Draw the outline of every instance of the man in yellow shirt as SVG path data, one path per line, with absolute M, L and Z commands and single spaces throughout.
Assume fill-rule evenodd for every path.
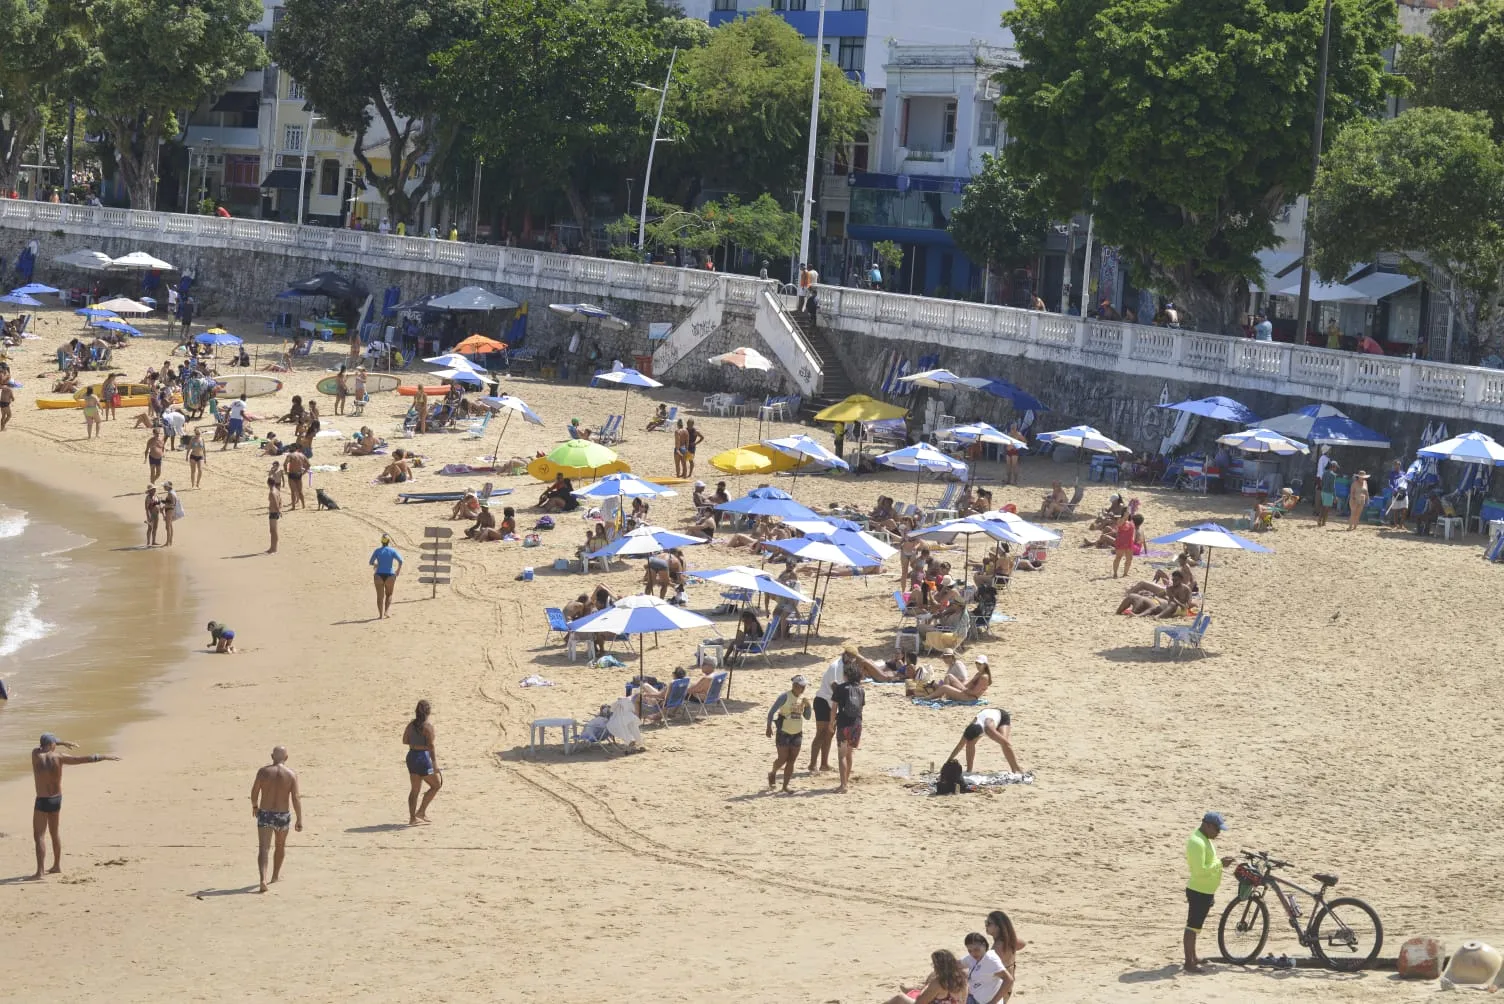
M 1188 911 L 1184 935 L 1184 970 L 1191 973 L 1201 973 L 1203 960 L 1198 958 L 1196 952 L 1197 938 L 1213 904 L 1215 894 L 1220 884 L 1223 868 L 1233 863 L 1233 857 L 1218 857 L 1213 840 L 1227 828 L 1221 813 L 1208 812 L 1186 842 L 1185 851 L 1189 875 L 1186 888 Z

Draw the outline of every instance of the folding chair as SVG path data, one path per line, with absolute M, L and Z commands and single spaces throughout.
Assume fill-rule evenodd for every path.
M 1083 485 L 1076 484 L 1071 500 L 1065 506 L 1063 510 L 1063 514 L 1067 514 L 1073 518 L 1076 514 L 1077 507 L 1081 504 L 1084 497 L 1085 489 Z
M 465 429 L 463 433 L 463 438 L 469 439 L 476 438 L 482 438 L 485 434 L 488 426 L 492 419 L 494 412 L 488 411 L 485 415 L 478 419 L 471 422 Z
M 936 505 L 924 510 L 922 521 L 924 525 L 931 525 L 941 522 L 942 518 L 955 518 L 958 512 L 954 507 L 959 491 L 959 483 L 952 482 L 946 485 L 943 495 Z
M 781 616 L 775 615 L 770 620 L 761 639 L 747 639 L 735 644 L 728 654 L 728 658 L 738 658 L 749 655 L 761 655 L 767 664 L 771 669 L 771 661 L 768 655 L 768 650 L 775 637 L 781 622 Z
M 546 607 L 544 611 L 547 619 L 548 630 L 545 636 L 544 645 L 548 644 L 551 637 L 555 634 L 560 635 L 561 641 L 569 635 L 569 627 L 561 608 Z
M 673 680 L 670 684 L 662 702 L 658 707 L 658 723 L 666 727 L 670 715 L 676 715 L 687 720 L 694 720 L 687 706 L 687 694 L 691 681 L 686 677 Z
M 729 674 L 723 671 L 712 674 L 710 688 L 703 700 L 692 702 L 689 711 L 693 714 L 693 705 L 698 703 L 700 710 L 699 718 L 703 719 L 709 716 L 710 708 L 719 707 L 722 713 L 729 716 L 730 712 L 725 704 L 722 696 Z
M 805 627 L 807 634 L 812 634 L 820 618 L 821 610 L 820 600 L 816 599 L 812 603 L 808 612 L 802 615 L 797 615 L 786 618 L 785 625 L 790 628 Z

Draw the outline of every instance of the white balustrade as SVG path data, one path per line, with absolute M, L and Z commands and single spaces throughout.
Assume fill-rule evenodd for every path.
M 1192 368 L 1217 372 L 1229 370 L 1229 355 L 1228 350 L 1231 340 L 1218 336 L 1182 331 L 1180 336 L 1183 340 L 1182 365 Z
M 1131 358 L 1160 363 L 1169 363 L 1174 359 L 1175 336 L 1167 330 L 1146 326 L 1135 325 L 1134 342 Z
M 1122 353 L 1124 333 L 1124 326 L 1112 322 L 1098 321 L 1090 321 L 1088 324 L 1086 338 L 1083 348 L 1087 352 L 1111 356 L 1115 358 Z
M 1325 389 L 1334 389 L 1338 386 L 1341 374 L 1342 355 L 1335 351 L 1292 346 L 1289 350 L 1291 362 L 1289 377 L 1293 382 L 1310 385 Z
M 1076 324 L 1072 318 L 1049 314 L 1039 314 L 1038 336 L 1041 342 L 1051 345 L 1069 347 L 1074 346 L 1076 339 Z

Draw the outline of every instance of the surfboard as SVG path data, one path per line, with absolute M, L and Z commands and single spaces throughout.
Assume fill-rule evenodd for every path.
M 396 375 L 382 373 L 367 373 L 366 378 L 366 389 L 367 393 L 389 392 L 398 388 L 400 381 Z M 330 376 L 320 380 L 315 387 L 318 392 L 330 396 L 335 396 L 337 388 L 337 376 Z M 347 371 L 347 387 L 352 395 L 354 390 L 354 374 Z
M 248 398 L 275 393 L 281 390 L 283 386 L 282 382 L 274 377 L 257 374 L 233 374 L 216 379 L 222 393 L 233 397 L 243 394 Z

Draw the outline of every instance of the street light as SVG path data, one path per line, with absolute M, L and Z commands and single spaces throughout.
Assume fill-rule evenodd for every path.
M 1302 223 L 1303 235 L 1303 249 L 1301 261 L 1301 281 L 1297 313 L 1297 344 L 1305 344 L 1310 316 L 1310 292 L 1311 278 L 1310 259 L 1312 247 L 1309 225 L 1312 198 L 1321 156 L 1329 63 L 1329 53 L 1333 8 L 1332 0 L 1326 0 L 1317 89 L 1315 119 L 1313 128 L 1311 177 L 1312 191 L 1307 195 L 1306 208 Z
M 816 56 L 811 106 L 807 160 L 801 222 L 799 257 L 801 263 L 809 264 L 809 238 L 812 208 L 814 200 L 813 191 L 816 163 L 818 121 L 823 63 L 824 59 L 823 38 L 825 22 L 826 0 L 820 0 L 817 25 Z
M 672 139 L 659 137 L 659 131 L 667 93 L 677 55 L 677 48 L 674 48 L 663 86 L 658 88 L 642 83 L 635 84 L 640 88 L 658 92 L 660 96 L 645 173 L 639 222 L 637 246 L 640 252 L 645 244 L 645 226 L 648 194 L 650 187 L 653 162 L 657 144 L 661 142 L 672 142 Z
M 302 146 L 299 152 L 299 184 L 297 205 L 295 221 L 298 226 L 303 225 L 304 211 L 304 199 L 307 174 L 309 170 L 309 154 L 312 144 L 312 135 L 316 114 L 312 104 L 307 102 L 308 119 Z

